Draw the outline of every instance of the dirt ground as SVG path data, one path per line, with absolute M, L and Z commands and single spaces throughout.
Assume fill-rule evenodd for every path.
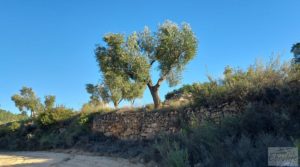
M 144 167 L 144 164 L 133 163 L 126 159 L 101 156 L 80 155 L 64 153 L 44 152 L 0 152 L 0 167 Z

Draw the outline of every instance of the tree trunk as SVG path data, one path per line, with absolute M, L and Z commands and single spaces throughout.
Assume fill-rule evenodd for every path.
M 160 107 L 160 102 L 161 104 L 160 98 L 158 94 L 158 92 L 159 86 L 155 85 L 157 86 L 152 86 L 148 84 L 148 87 L 151 93 L 154 103 L 155 110 L 156 109 Z
M 118 108 L 118 102 L 113 101 L 115 102 L 113 102 L 115 108 Z

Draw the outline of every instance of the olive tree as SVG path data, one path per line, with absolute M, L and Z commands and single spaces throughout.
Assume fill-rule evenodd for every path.
M 140 54 L 138 44 L 137 38 L 138 38 L 137 34 L 133 34 L 125 40 L 123 34 L 108 34 L 102 39 L 107 43 L 107 47 L 98 46 L 96 50 L 96 57 L 101 71 L 103 75 L 103 84 L 107 91 L 109 98 L 113 103 L 116 108 L 122 100 L 131 101 L 138 97 L 142 97 L 144 91 L 146 87 L 144 83 L 149 78 L 148 73 L 149 67 L 147 64 L 146 59 Z
M 35 117 L 37 114 L 37 113 L 41 111 L 43 107 L 40 101 L 40 100 L 35 94 L 32 89 L 33 88 L 24 87 L 20 90 L 20 94 L 16 94 L 11 97 L 12 101 L 14 101 L 16 106 L 22 113 L 26 113 L 26 111 L 30 111 L 31 114 L 30 115 L 31 117 Z
M 32 89 L 33 88 L 23 87 L 22 88 L 20 91 L 20 94 L 16 94 L 11 97 L 12 101 L 14 101 L 16 107 L 24 114 L 28 111 L 30 112 L 30 116 L 32 117 L 36 117 L 39 114 L 44 111 L 49 111 L 54 108 L 55 102 L 56 97 L 51 95 L 45 96 L 44 104 L 42 104 L 40 98 L 36 96 L 36 95 Z
M 49 96 L 45 96 L 44 104 L 45 110 L 50 110 L 54 108 L 56 97 L 51 95 L 47 95 Z
M 146 86 L 149 88 L 154 102 L 155 108 L 159 107 L 161 102 L 158 92 L 161 85 L 165 80 L 168 82 L 169 86 L 176 86 L 180 81 L 182 72 L 187 63 L 195 57 L 197 48 L 197 40 L 191 28 L 188 24 L 184 23 L 180 26 L 170 21 L 167 21 L 160 25 L 157 32 L 153 33 L 146 27 L 143 31 L 138 33 L 134 32 L 125 39 L 125 36 L 121 34 L 109 34 L 104 37 L 104 41 L 108 46 L 98 46 L 96 50 L 96 55 L 104 80 L 112 94 L 117 94 L 117 99 L 132 99 L 141 96 Z M 156 65 L 159 72 L 159 79 L 155 82 L 151 79 L 150 74 L 151 69 Z
M 86 90 L 90 95 L 90 99 L 89 103 L 95 106 L 99 105 L 103 105 L 109 102 L 110 101 L 110 97 L 109 97 L 107 88 L 102 84 L 96 85 L 90 84 L 86 84 Z

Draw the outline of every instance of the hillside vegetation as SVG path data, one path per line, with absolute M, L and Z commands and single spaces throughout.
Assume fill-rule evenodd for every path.
M 12 122 L 22 120 L 27 118 L 27 116 L 26 115 L 18 114 L 14 114 L 10 112 L 0 109 L 0 125 L 3 124 L 10 122 Z
M 278 59 L 274 59 L 265 65 L 260 63 L 250 66 L 247 70 L 235 69 L 226 66 L 224 73 L 224 79 L 217 80 L 210 78 L 210 82 L 187 85 L 180 89 L 172 92 L 167 95 L 169 97 L 180 94 L 191 94 L 194 100 L 195 105 L 199 106 L 214 107 L 222 106 L 224 103 L 229 104 L 234 103 L 240 106 L 233 116 L 224 116 L 220 123 L 215 123 L 209 120 L 202 124 L 196 123 L 192 126 L 182 128 L 182 133 L 171 136 L 166 136 L 157 141 L 152 154 L 156 155 L 157 160 L 164 166 L 221 166 L 246 166 L 265 166 L 268 161 L 267 153 L 268 147 L 300 147 L 300 102 L 300 70 L 299 65 L 286 63 L 281 64 Z
M 12 150 L 38 150 L 66 148 L 76 148 L 108 155 L 116 155 L 126 157 L 142 157 L 146 162 L 154 161 L 161 166 L 236 166 L 265 166 L 267 159 L 267 148 L 273 146 L 299 146 L 300 138 L 300 65 L 285 63 L 280 63 L 279 59 L 273 59 L 268 64 L 258 63 L 251 65 L 247 70 L 235 69 L 227 66 L 224 71 L 224 78 L 220 79 L 209 78 L 209 82 L 187 85 L 168 94 L 168 99 L 175 101 L 180 97 L 188 97 L 190 101 L 189 107 L 217 107 L 226 104 L 235 104 L 239 106 L 233 115 L 225 116 L 218 124 L 211 120 L 204 122 L 197 121 L 189 126 L 183 125 L 179 134 L 158 136 L 155 140 L 147 141 L 124 141 L 111 137 L 106 137 L 102 134 L 93 133 L 91 129 L 94 114 L 116 111 L 93 105 L 84 108 L 84 112 L 75 112 L 62 106 L 47 108 L 31 120 L 11 123 L 5 126 L 0 126 L 0 148 Z M 167 111 L 175 108 L 179 109 L 183 106 L 177 106 L 160 108 Z M 141 109 L 131 109 L 137 112 Z M 171 97 L 176 94 L 176 98 Z
M 183 72 L 187 64 L 197 55 L 198 47 L 198 39 L 189 24 L 184 23 L 180 25 L 167 20 L 153 32 L 149 28 L 129 34 L 111 33 L 105 35 L 101 44 L 95 46 L 95 56 L 101 75 L 101 81 L 96 84 L 86 84 L 86 90 L 90 97 L 89 101 L 83 105 L 81 110 L 77 111 L 55 103 L 56 96 L 48 95 L 41 99 L 30 87 L 22 87 L 19 92 L 13 95 L 11 99 L 20 111 L 21 115 L 16 115 L 0 110 L 0 149 L 7 150 L 43 150 L 72 149 L 92 152 L 102 155 L 116 156 L 128 158 L 137 158 L 147 162 L 155 163 L 159 166 L 174 167 L 216 167 L 251 167 L 266 166 L 268 159 L 268 147 L 300 147 L 300 53 L 299 44 L 295 44 L 290 51 L 295 55 L 291 62 L 283 63 L 277 58 L 271 59 L 268 63 L 257 62 L 246 69 L 234 68 L 229 66 L 225 67 L 222 78 L 215 78 L 208 76 L 208 82 L 187 84 L 178 89 L 168 93 L 162 103 L 158 92 L 165 81 L 170 87 L 178 85 L 181 80 Z M 148 87 L 154 103 L 137 108 L 131 107 L 125 108 L 118 108 L 119 104 L 124 101 L 133 103 L 136 99 L 142 97 Z M 103 118 L 98 120 L 107 123 L 107 127 L 101 126 L 93 126 L 93 121 L 98 121 L 96 116 L 111 118 L 115 125 Z M 131 112 L 146 112 L 140 114 L 141 124 L 134 124 L 135 131 L 128 125 L 131 121 L 137 123 L 137 116 Z M 141 136 L 140 140 L 130 139 L 119 137 L 125 131 L 128 138 L 129 134 Z M 101 115 L 108 112 L 116 112 L 121 113 L 117 118 L 111 114 Z M 129 113 L 133 115 L 133 119 L 127 119 L 125 115 Z M 111 130 L 106 132 L 94 130 L 97 128 Z M 231 110 L 221 110 L 224 106 L 234 108 Z M 160 122 L 151 121 L 158 120 L 164 122 L 164 126 L 159 126 Z M 158 111 L 166 114 L 158 118 Z M 153 70 L 158 71 L 158 76 L 153 76 Z M 145 117 L 146 114 L 155 115 L 154 117 Z M 217 120 L 213 115 L 220 113 Z M 114 110 L 110 107 L 109 103 L 114 105 Z M 208 111 L 198 112 L 197 117 L 194 111 Z M 181 114 L 174 118 L 175 113 Z M 162 118 L 168 118 L 171 123 Z M 148 135 L 155 138 L 147 138 Z M 152 120 L 149 122 L 142 119 Z

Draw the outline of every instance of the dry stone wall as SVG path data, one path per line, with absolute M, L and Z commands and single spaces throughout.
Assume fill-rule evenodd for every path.
M 108 113 L 104 114 L 100 114 L 95 116 L 93 122 L 93 131 L 102 133 L 106 136 L 114 136 L 120 139 L 129 140 L 146 139 L 150 139 L 161 133 L 175 133 L 179 131 L 183 124 L 191 124 L 197 120 L 202 121 L 206 119 L 211 119 L 218 122 L 225 114 L 237 112 L 237 107 L 234 105 L 224 105 L 220 107 L 210 108 L 187 108 L 179 110 L 159 111 L 137 111 L 115 112 Z

